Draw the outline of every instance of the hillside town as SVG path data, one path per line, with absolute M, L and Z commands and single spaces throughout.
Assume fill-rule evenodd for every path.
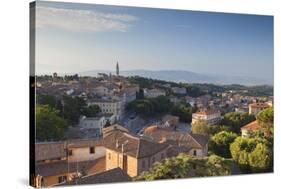
M 249 140 L 258 136 L 263 138 L 255 141 L 273 138 L 273 117 L 267 120 L 263 116 L 263 112 L 273 110 L 273 95 L 251 95 L 247 89 L 239 89 L 211 90 L 202 89 L 195 93 L 193 88 L 186 84 L 162 81 L 138 77 L 127 77 L 120 75 L 120 67 L 117 61 L 114 74 L 100 73 L 96 76 L 79 76 L 78 74 L 61 76 L 57 74 L 36 77 L 36 132 L 35 155 L 35 173 L 33 177 L 34 186 L 38 187 L 134 181 L 164 179 L 170 177 L 153 175 L 156 167 L 178 158 L 182 158 L 182 154 L 194 161 L 209 161 L 211 157 L 220 158 L 220 161 L 231 161 L 231 165 L 224 169 L 224 173 L 213 171 L 211 175 L 204 174 L 201 176 L 214 176 L 244 173 L 265 172 L 272 170 L 272 159 L 265 161 L 266 167 L 242 164 L 234 150 L 235 142 L 239 140 Z M 193 168 L 187 169 L 186 178 L 200 175 L 196 170 L 199 165 L 194 164 Z M 220 143 L 219 137 L 225 137 L 228 142 Z M 265 152 L 273 154 L 272 148 Z M 262 145 L 268 142 L 261 142 Z

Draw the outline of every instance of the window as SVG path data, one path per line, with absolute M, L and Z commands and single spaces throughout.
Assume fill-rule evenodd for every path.
M 68 150 L 68 156 L 72 156 L 73 155 L 73 151 L 72 150 Z
M 110 161 L 111 157 L 111 154 L 109 152 L 108 154 L 108 158 Z
M 94 154 L 95 152 L 95 147 L 90 147 L 90 154 Z
M 155 157 L 153 157 L 152 160 L 152 165 L 155 161 Z
M 164 159 L 165 155 L 163 152 L 161 155 L 161 159 Z
M 197 156 L 197 151 L 195 149 L 193 152 L 193 156 Z
M 58 183 L 61 183 L 66 181 L 67 177 L 65 176 L 59 176 L 58 179 Z

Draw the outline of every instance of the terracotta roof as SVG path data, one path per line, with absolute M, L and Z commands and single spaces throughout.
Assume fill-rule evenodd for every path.
M 65 160 L 66 161 L 60 161 L 49 163 L 37 164 L 35 167 L 35 174 L 38 175 L 45 176 L 60 175 L 58 174 L 72 173 L 77 172 L 75 171 L 82 172 L 86 171 L 89 169 L 97 163 L 97 160 L 80 162 L 75 162 L 69 163 Z
M 158 125 L 153 125 L 149 126 L 145 128 L 144 127 L 143 133 L 145 134 L 149 134 L 159 130 L 169 130 L 170 131 L 175 130 L 171 127 L 162 127 Z
M 130 130 L 118 124 L 113 124 L 115 125 L 112 125 L 108 127 L 106 127 L 102 129 L 103 137 L 105 137 L 111 133 L 112 132 L 117 130 L 120 131 L 129 133 L 130 131 Z
M 164 122 L 169 121 L 174 119 L 178 121 L 179 119 L 179 117 L 177 116 L 170 115 L 166 115 L 162 117 L 162 121 Z
M 50 159 L 54 159 L 64 157 L 66 156 L 65 145 L 65 143 L 63 142 L 45 142 L 41 143 L 36 143 L 35 146 L 35 160 L 37 161 Z
M 205 110 L 194 113 L 193 114 L 205 115 L 209 115 L 217 113 L 221 113 L 220 112 L 219 110 L 212 109 L 210 110 Z
M 36 143 L 35 146 L 35 160 L 37 161 L 55 159 L 65 157 L 66 157 L 66 149 L 69 148 L 89 147 L 94 146 L 99 146 L 103 145 L 103 140 L 101 139 L 74 139 L 72 140 L 63 141 L 57 142 L 44 142 Z
M 154 141 L 161 142 L 165 142 L 170 144 L 173 146 L 178 146 L 176 147 L 184 146 L 189 149 L 192 148 L 203 148 L 208 142 L 208 137 L 204 135 L 196 134 L 183 133 L 176 131 L 172 131 L 158 130 L 149 134 L 147 133 L 143 135 L 151 137 Z
M 70 185 L 93 184 L 107 183 L 120 182 L 127 182 L 132 181 L 132 178 L 128 175 L 120 168 L 115 168 L 113 169 L 99 173 L 98 174 L 85 176 L 79 179 L 77 179 L 67 183 L 64 184 L 66 185 Z
M 241 126 L 241 130 L 247 130 L 251 131 L 258 130 L 260 127 L 257 120 L 256 120 L 254 121 L 253 121 L 246 125 L 242 127 Z
M 248 105 L 253 108 L 266 108 L 271 107 L 266 103 L 255 103 Z
M 151 141 L 131 135 L 130 134 L 119 131 L 114 131 L 104 139 L 105 141 L 105 147 L 112 150 L 116 151 L 120 153 L 123 153 L 136 158 L 141 158 L 151 156 L 169 147 L 169 146 L 170 145 L 157 143 L 153 141 Z
M 66 143 L 67 147 L 72 148 L 90 147 L 95 146 L 103 146 L 103 140 L 101 139 L 74 139 L 72 140 L 68 140 Z

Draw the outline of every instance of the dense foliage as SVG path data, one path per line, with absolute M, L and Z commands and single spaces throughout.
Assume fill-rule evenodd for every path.
M 257 114 L 257 119 L 258 123 L 261 127 L 263 132 L 268 136 L 273 135 L 273 129 L 274 115 L 274 111 L 272 107 L 268 108 L 262 111 Z
M 36 119 L 36 140 L 41 141 L 57 140 L 61 140 L 64 136 L 64 134 L 68 127 L 66 121 L 59 115 L 59 111 L 47 105 L 38 105 L 40 104 L 36 105 L 36 115 L 35 113 Z
M 263 138 L 247 138 L 237 137 L 234 142 L 230 145 L 230 150 L 233 160 L 236 161 L 242 170 L 254 172 L 257 172 L 272 171 L 273 163 L 273 153 L 272 144 L 267 140 Z
M 83 107 L 81 113 L 87 117 L 93 117 L 97 116 L 97 114 L 101 112 L 101 110 L 99 106 L 97 105 L 89 105 L 91 106 Z
M 152 169 L 147 172 L 143 172 L 140 176 L 135 179 L 138 180 L 146 180 L 167 179 L 181 178 L 198 177 L 211 176 L 230 175 L 230 161 L 224 159 L 218 156 L 213 155 L 208 157 L 200 158 L 190 156 L 183 154 L 181 154 L 176 157 L 165 159 L 162 163 L 158 162 L 154 164 Z
M 79 119 L 80 115 L 84 115 L 88 117 L 93 117 L 97 115 L 101 111 L 99 107 L 100 106 L 95 105 L 87 106 L 86 102 L 83 98 L 77 97 L 73 97 L 65 95 L 60 97 L 50 96 L 52 95 L 47 95 L 39 94 L 41 95 L 37 95 L 37 104 L 40 104 L 47 105 L 58 110 L 61 117 L 63 117 L 68 123 L 69 124 L 73 125 L 77 123 Z
M 225 114 L 222 120 L 222 124 L 230 126 L 232 131 L 236 133 L 240 133 L 240 128 L 245 125 L 255 120 L 255 116 L 254 115 L 250 115 L 247 113 L 234 112 L 230 112 L 230 113 Z
M 227 158 L 231 158 L 230 148 L 229 150 L 229 148 L 231 143 L 236 139 L 237 136 L 238 135 L 232 132 L 221 131 L 210 138 L 209 145 L 209 151 L 211 151 L 217 155 Z
M 209 130 L 210 126 L 207 122 L 203 121 L 198 121 L 192 124 L 192 133 L 197 134 L 209 135 L 210 129 Z

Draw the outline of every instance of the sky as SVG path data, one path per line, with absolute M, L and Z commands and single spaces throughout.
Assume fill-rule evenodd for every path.
M 64 3 L 37 1 L 36 14 L 36 73 L 40 74 L 57 72 L 58 73 L 76 73 L 94 70 L 114 70 L 117 60 L 121 70 L 185 70 L 200 73 L 219 74 L 237 76 L 246 76 L 264 78 L 273 78 L 273 16 L 219 13 L 164 9 L 143 8 L 71 3 Z

